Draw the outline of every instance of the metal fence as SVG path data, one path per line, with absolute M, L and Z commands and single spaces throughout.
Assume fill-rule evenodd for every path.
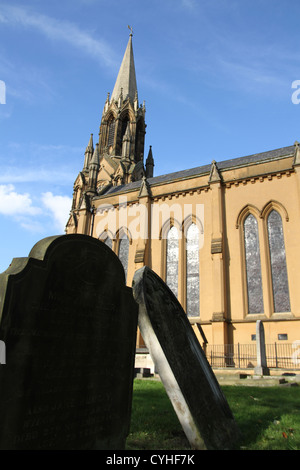
M 209 345 L 208 343 L 204 349 L 207 358 L 211 366 L 215 368 L 228 368 L 251 369 L 255 367 L 257 363 L 256 348 L 256 343 L 248 344 L 238 344 L 232 345 L 233 344 L 222 345 Z M 295 358 L 295 348 L 293 343 L 274 343 L 272 344 L 266 344 L 266 349 L 267 365 L 269 368 L 288 369 L 300 369 L 300 361 Z

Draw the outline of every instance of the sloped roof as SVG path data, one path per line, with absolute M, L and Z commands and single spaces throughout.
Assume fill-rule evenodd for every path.
M 242 157 L 232 159 L 228 159 L 217 163 L 218 170 L 225 170 L 242 167 L 251 164 L 257 164 L 265 162 L 289 157 L 293 155 L 295 150 L 294 145 L 273 150 Z M 189 169 L 149 178 L 147 180 L 150 186 L 174 181 L 180 179 L 184 179 L 211 173 L 210 172 L 211 164 L 204 165 Z M 142 181 L 137 181 L 129 184 L 112 187 L 105 193 L 105 195 L 134 190 L 140 187 Z

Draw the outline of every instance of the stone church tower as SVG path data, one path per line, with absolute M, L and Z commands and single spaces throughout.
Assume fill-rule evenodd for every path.
M 85 151 L 84 165 L 75 182 L 71 217 L 76 227 L 78 211 L 84 209 L 89 211 L 92 207 L 92 201 L 93 197 L 105 194 L 114 187 L 141 180 L 145 177 L 152 177 L 154 164 L 151 146 L 144 166 L 144 143 L 146 130 L 145 117 L 145 103 L 139 104 L 131 33 L 112 94 L 108 93 L 104 106 L 99 132 L 99 140 L 94 146 L 92 133 Z

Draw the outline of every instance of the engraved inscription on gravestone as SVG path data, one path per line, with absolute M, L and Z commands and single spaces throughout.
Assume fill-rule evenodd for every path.
M 139 312 L 138 323 L 144 340 L 171 401 L 192 448 L 197 449 L 230 449 L 240 437 L 240 433 L 226 399 L 207 360 L 184 311 L 174 295 L 165 283 L 148 266 L 136 271 L 133 281 L 133 295 L 139 305 Z
M 137 320 L 137 306 L 133 299 L 131 289 L 125 286 L 124 270 L 117 256 L 102 241 L 83 235 L 66 235 L 43 239 L 33 247 L 28 258 L 14 259 L 10 267 L 0 275 L 0 340 L 6 343 L 6 366 L 0 368 L 0 449 L 61 449 L 122 449 L 129 430 L 131 407 Z

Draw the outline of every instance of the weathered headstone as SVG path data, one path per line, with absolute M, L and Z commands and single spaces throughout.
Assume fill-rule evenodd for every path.
M 6 362 L 6 352 L 5 343 L 2 341 L 0 341 L 0 364 L 5 364 Z
M 184 311 L 175 296 L 162 280 L 148 266 L 136 271 L 133 282 L 133 291 L 134 297 L 139 305 L 139 313 L 138 324 L 145 343 L 148 348 L 164 386 L 192 448 L 197 449 L 231 449 L 240 436 L 238 428 L 226 399 L 222 392 Z
M 257 360 L 257 364 L 255 368 L 254 369 L 254 374 L 257 375 L 263 376 L 264 375 L 268 376 L 270 375 L 270 371 L 268 367 L 267 366 L 266 351 L 265 342 L 265 338 L 263 322 L 261 320 L 257 320 L 256 325 L 256 342 Z
M 102 241 L 83 235 L 65 235 L 43 239 L 35 245 L 27 258 L 14 259 L 10 267 L 0 275 L 0 340 L 6 344 L 6 364 L 0 366 L 0 449 L 48 449 L 52 450 L 89 449 L 123 449 L 129 429 L 131 406 L 138 307 L 133 299 L 131 288 L 125 286 L 124 270 L 117 256 Z

